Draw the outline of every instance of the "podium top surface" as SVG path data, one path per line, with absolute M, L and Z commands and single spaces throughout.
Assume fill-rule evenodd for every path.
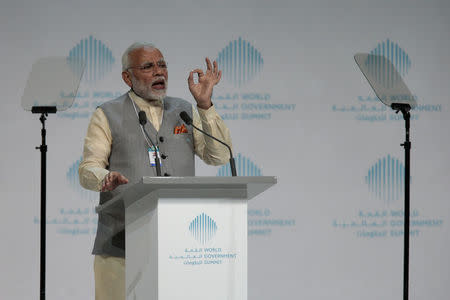
M 181 177 L 150 177 L 146 176 L 141 179 L 140 183 L 146 184 L 150 184 L 162 187 L 169 186 L 167 185 L 174 186 L 180 185 L 185 186 L 205 187 L 218 186 L 229 187 L 235 185 L 240 185 L 238 186 L 253 184 L 267 184 L 272 185 L 277 183 L 277 178 L 272 176 L 239 176 L 229 177 L 207 176 Z
M 251 199 L 277 183 L 277 178 L 273 176 L 244 176 L 228 177 L 206 176 L 196 176 L 194 177 L 142 177 L 140 181 L 130 186 L 120 194 L 102 205 L 97 206 L 96 211 L 100 212 L 111 209 L 118 204 L 125 204 L 136 201 L 148 194 L 155 192 L 160 192 L 162 196 L 170 198 L 192 198 L 209 196 L 211 198 L 240 198 Z

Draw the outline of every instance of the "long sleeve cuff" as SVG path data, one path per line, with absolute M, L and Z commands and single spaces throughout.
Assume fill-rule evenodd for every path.
M 109 171 L 103 168 L 97 167 L 93 167 L 84 166 L 84 167 L 79 169 L 79 177 L 81 186 L 82 186 L 87 189 L 94 191 L 100 191 L 101 189 L 102 182 L 104 178 L 109 172 Z
M 206 132 L 232 147 L 231 142 L 231 138 L 229 130 L 213 106 L 206 110 L 197 107 L 197 110 L 193 112 L 194 125 L 201 128 Z M 227 163 L 230 156 L 227 147 L 216 141 L 194 130 L 194 137 L 196 153 L 204 162 L 210 165 L 222 165 Z
M 209 123 L 214 121 L 219 118 L 220 120 L 220 117 L 215 109 L 214 105 L 213 104 L 210 108 L 206 109 L 207 110 L 197 107 L 197 110 L 200 117 L 201 122 L 204 123 Z

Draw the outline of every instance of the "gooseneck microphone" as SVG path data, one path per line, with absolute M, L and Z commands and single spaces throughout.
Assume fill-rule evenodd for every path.
M 155 158 L 155 162 L 156 172 L 157 176 L 162 176 L 161 173 L 161 166 L 159 157 L 158 153 L 157 148 L 148 134 L 144 126 L 147 122 L 147 120 L 146 113 L 143 111 L 139 111 L 138 115 L 139 119 L 139 122 L 143 131 L 145 135 L 152 145 L 154 150 Z
M 193 126 L 193 122 L 191 118 L 186 111 L 182 111 L 180 114 L 180 118 L 188 125 L 190 125 L 197 130 L 227 147 L 230 153 L 230 164 L 232 176 L 237 176 L 235 164 L 235 161 L 232 152 L 231 148 L 227 144 L 220 140 L 216 138 L 199 128 L 194 125 Z

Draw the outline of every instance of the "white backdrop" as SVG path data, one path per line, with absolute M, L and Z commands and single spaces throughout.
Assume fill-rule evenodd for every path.
M 251 202 L 249 212 L 249 300 L 292 299 L 400 299 L 402 292 L 402 188 L 392 174 L 403 171 L 403 149 L 399 145 L 404 139 L 404 122 L 380 105 L 352 58 L 354 54 L 393 44 L 411 62 L 403 78 L 418 99 L 419 107 L 413 113 L 411 133 L 412 149 L 411 202 L 413 212 L 411 234 L 411 299 L 448 299 L 450 275 L 449 245 L 450 143 L 448 139 L 450 79 L 450 2 L 443 0 L 337 1 L 333 0 L 271 1 L 242 0 L 218 1 L 80 1 L 69 3 L 48 0 L 34 1 L 5 1 L 0 5 L 1 66 L 0 83 L 3 93 L 1 104 L 1 200 L 0 299 L 39 299 L 39 152 L 33 149 L 40 144 L 40 123 L 37 116 L 21 110 L 20 99 L 33 62 L 44 56 L 66 56 L 78 45 L 102 46 L 103 52 L 84 53 L 87 58 L 99 55 L 87 64 L 94 76 L 85 76 L 73 109 L 48 117 L 48 240 L 47 299 L 93 299 L 92 247 L 96 223 L 93 209 L 98 200 L 95 193 L 85 192 L 77 184 L 77 167 L 90 114 L 98 104 L 126 91 L 120 75 L 120 58 L 125 48 L 134 41 L 152 41 L 162 50 L 169 65 L 169 94 L 193 101 L 185 82 L 189 71 L 204 64 L 204 57 L 222 58 L 224 77 L 214 93 L 214 103 L 231 130 L 241 175 L 277 175 L 280 184 Z M 224 175 L 224 170 L 198 163 L 197 175 Z

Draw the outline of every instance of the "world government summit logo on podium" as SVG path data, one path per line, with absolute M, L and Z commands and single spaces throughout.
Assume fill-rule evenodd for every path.
M 218 227 L 214 219 L 204 213 L 202 213 L 193 219 L 189 225 L 189 230 L 194 238 L 200 243 L 204 245 L 208 242 L 213 239 L 216 234 Z
M 92 84 L 104 78 L 112 69 L 116 59 L 112 56 L 112 51 L 102 42 L 91 35 L 87 38 L 81 39 L 79 43 L 74 46 L 69 53 L 69 58 L 76 60 L 83 60 L 86 64 L 82 81 Z M 73 71 L 78 75 L 79 70 L 73 67 Z

